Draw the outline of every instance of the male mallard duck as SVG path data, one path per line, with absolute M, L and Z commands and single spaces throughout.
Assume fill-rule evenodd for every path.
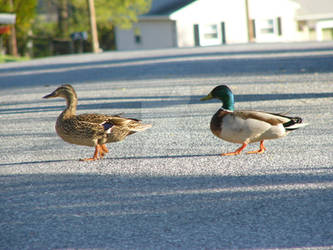
M 61 97 L 65 99 L 67 103 L 66 109 L 61 113 L 57 119 L 55 128 L 58 135 L 65 141 L 69 143 L 74 144 L 95 147 L 95 151 L 92 158 L 81 159 L 85 161 L 92 160 L 96 160 L 100 157 L 102 158 L 108 151 L 105 143 L 115 142 L 123 140 L 127 136 L 136 132 L 142 131 L 152 126 L 149 124 L 142 124 L 139 120 L 128 118 L 124 118 L 117 115 L 113 116 L 98 114 L 86 114 L 76 115 L 77 101 L 77 96 L 73 87 L 67 83 L 58 88 L 50 94 L 43 97 L 44 98 L 50 98 Z
M 207 100 L 215 98 L 222 101 L 223 105 L 214 115 L 211 120 L 210 127 L 213 134 L 218 137 L 229 142 L 243 144 L 236 151 L 222 154 L 223 156 L 228 155 L 238 155 L 249 143 L 258 142 L 260 141 L 260 150 L 246 152 L 251 154 L 258 153 L 263 153 L 266 149 L 264 146 L 264 140 L 280 138 L 286 136 L 289 132 L 308 125 L 303 123 L 301 117 L 291 117 L 279 114 L 269 113 L 258 111 L 248 111 L 244 110 L 238 111 L 234 111 L 234 97 L 232 91 L 225 85 L 216 86 L 206 97 L 201 98 L 201 101 Z

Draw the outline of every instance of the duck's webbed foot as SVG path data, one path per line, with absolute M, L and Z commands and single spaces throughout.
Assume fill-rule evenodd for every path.
M 81 161 L 94 161 L 99 159 L 98 156 L 100 153 L 101 155 L 101 146 L 97 144 L 95 147 L 95 151 L 93 157 L 91 158 L 85 158 L 79 160 Z
M 99 152 L 100 158 L 103 158 L 109 151 L 105 144 L 101 144 L 103 145 L 100 145 L 100 151 Z
M 226 153 L 220 154 L 223 156 L 237 155 L 241 153 L 241 152 L 247 145 L 247 143 L 243 143 L 242 146 L 237 149 L 233 152 Z
M 263 145 L 264 141 L 262 141 L 264 140 L 260 141 L 260 149 L 259 150 L 251 151 L 247 152 L 247 154 L 261 154 L 265 152 L 266 150 L 265 146 Z

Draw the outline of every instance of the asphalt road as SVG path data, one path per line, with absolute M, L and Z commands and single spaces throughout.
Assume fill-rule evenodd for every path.
M 333 247 L 333 43 L 314 43 L 249 45 L 128 52 L 109 52 L 96 55 L 65 56 L 0 65 L 0 242 L 0 249 L 65 249 L 232 249 L 299 248 L 328 249 Z M 198 100 L 218 84 L 228 84 L 236 96 L 236 109 L 255 109 L 301 116 L 310 125 L 278 140 L 266 141 L 267 153 L 260 155 L 245 155 L 223 157 L 218 154 L 235 150 L 239 146 L 217 139 L 209 130 L 210 118 L 221 105 L 216 101 L 202 102 Z M 126 116 L 137 118 L 154 125 L 151 129 L 131 136 L 121 143 L 109 144 L 110 152 L 104 160 L 93 162 L 79 162 L 78 158 L 91 157 L 94 149 L 68 144 L 57 138 L 54 127 L 56 118 L 64 108 L 64 99 L 45 100 L 41 98 L 63 83 L 71 83 L 76 90 L 79 98 L 78 113 L 93 112 L 112 114 L 122 112 Z M 257 149 L 259 144 L 251 144 L 247 150 Z

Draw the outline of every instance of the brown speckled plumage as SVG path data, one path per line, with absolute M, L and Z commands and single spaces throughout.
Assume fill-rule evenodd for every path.
M 94 160 L 98 159 L 98 155 L 102 158 L 108 151 L 107 147 L 103 144 L 107 143 L 120 141 L 124 139 L 129 135 L 146 129 L 152 126 L 149 124 L 142 124 L 139 120 L 128 118 L 124 118 L 117 115 L 113 116 L 98 114 L 86 114 L 76 115 L 77 100 L 77 96 L 74 89 L 71 85 L 66 84 L 61 86 L 50 94 L 43 97 L 46 98 L 63 97 L 67 103 L 66 109 L 61 113 L 57 119 L 56 126 L 56 132 L 63 140 L 69 143 L 74 144 L 95 147 L 94 157 L 83 160 Z M 103 125 L 104 123 L 108 123 L 110 130 L 105 129 Z

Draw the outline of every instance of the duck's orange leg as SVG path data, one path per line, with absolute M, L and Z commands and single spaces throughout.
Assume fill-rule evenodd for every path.
M 264 145 L 263 146 L 264 140 L 263 140 L 261 141 L 260 142 L 260 149 L 255 151 L 250 151 L 246 153 L 249 154 L 260 154 L 264 153 L 264 152 L 266 149 Z
M 98 160 L 98 154 L 99 154 L 101 150 L 101 146 L 97 144 L 95 147 L 95 150 L 94 154 L 92 158 L 88 158 L 80 159 L 80 161 L 93 161 Z
M 236 150 L 236 151 L 228 153 L 226 153 L 220 154 L 223 156 L 236 155 L 240 154 L 243 149 L 247 146 L 247 143 L 243 143 L 242 146 L 237 149 Z
M 109 151 L 105 144 L 101 144 L 103 145 L 100 145 L 100 152 L 99 153 L 101 158 L 103 158 L 106 154 L 106 153 L 110 152 Z

